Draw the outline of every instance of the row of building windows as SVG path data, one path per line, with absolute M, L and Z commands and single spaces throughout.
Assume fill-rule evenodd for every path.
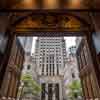
M 45 48 L 41 47 L 40 50 L 42 50 L 46 51 L 47 50 L 51 51 L 54 50 L 52 51 L 57 50 L 61 50 L 61 48 L 60 47 L 50 48 Z
M 39 64 L 41 68 L 44 64 L 46 66 L 47 65 L 49 65 L 52 64 L 50 65 L 54 64 L 56 67 L 57 64 L 61 65 L 62 64 L 58 62 L 58 63 L 47 63 L 45 64 L 45 62 L 42 62 Z
M 52 61 L 54 61 L 55 58 L 57 58 L 55 59 L 61 61 L 61 56 L 57 56 L 52 58 L 52 56 L 51 58 L 49 54 L 48 56 L 40 56 L 40 58 L 39 56 L 40 60 L 44 60 L 44 59 Z
M 61 58 L 61 54 L 59 53 L 54 54 L 52 51 L 50 54 L 50 52 L 47 54 L 42 53 L 41 52 L 40 57 L 49 57 L 51 55 L 55 55 L 55 57 L 59 57 L 60 56 Z
M 61 39 L 57 39 L 57 37 L 53 38 L 52 39 L 50 38 L 43 38 L 39 40 L 42 41 L 48 41 L 46 40 L 51 41 L 55 41 L 53 42 L 57 41 L 61 41 Z
M 45 72 L 46 74 L 47 75 L 59 75 L 59 64 L 57 64 L 57 70 L 56 68 L 57 74 L 55 74 L 55 68 L 54 64 L 50 64 L 49 67 L 47 64 L 46 68 L 46 73 L 45 71 L 45 68 L 43 63 L 42 70 L 42 75 L 45 75 Z
M 47 52 L 50 52 L 61 53 L 61 50 L 52 50 L 54 49 L 50 50 L 46 49 L 48 50 L 40 50 L 41 53 L 45 52 L 43 53 Z M 67 52 L 62 52 L 65 53 Z
M 50 61 L 46 61 L 46 64 L 54 64 L 54 62 Z M 56 61 L 56 64 L 61 64 L 63 62 L 59 61 Z M 41 65 L 41 64 L 45 64 L 45 62 L 44 61 L 40 61 L 40 67 Z
M 40 61 L 43 61 L 45 58 L 45 60 L 51 62 L 49 61 L 54 61 L 54 59 L 42 57 L 40 57 Z M 60 61 L 59 62 L 61 61 L 61 57 L 56 57 L 56 61 Z
M 41 47 L 44 46 L 59 46 L 60 47 L 62 45 L 56 45 L 58 44 L 53 45 L 55 44 L 50 45 L 46 45 L 42 44 Z
M 52 63 L 57 62 L 61 63 L 62 59 L 61 61 L 61 57 L 56 57 L 56 61 L 53 57 L 53 59 L 49 57 L 44 58 L 46 57 L 40 57 L 40 61 L 39 59 L 40 63 L 45 61 L 45 62 L 49 63 L 47 62 L 54 62 Z
M 42 41 L 39 43 L 60 43 L 60 41 L 51 41 L 47 40 L 49 41 Z
M 48 51 L 42 51 L 42 50 L 39 52 L 43 53 L 44 52 L 48 52 L 46 53 L 50 52 L 54 52 L 53 53 L 55 52 L 54 50 Z M 56 53 L 59 53 L 60 55 L 61 51 L 57 51 L 56 49 Z M 65 53 L 64 51 L 63 53 Z

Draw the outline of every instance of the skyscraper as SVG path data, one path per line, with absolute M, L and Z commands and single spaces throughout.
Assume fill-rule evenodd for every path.
M 33 37 L 18 37 L 24 49 L 26 54 L 30 55 L 31 53 L 32 45 Z
M 40 80 L 40 84 L 42 89 L 41 96 L 41 100 L 63 100 L 63 77 L 64 73 L 63 75 L 63 70 L 65 66 L 66 58 L 66 54 L 65 41 L 63 37 L 38 37 L 38 39 L 36 41 L 36 47 L 35 51 L 37 67 L 38 69 L 38 73 Z

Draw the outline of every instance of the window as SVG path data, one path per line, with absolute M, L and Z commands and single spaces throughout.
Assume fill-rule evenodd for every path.
M 57 75 L 59 75 L 59 64 L 57 64 Z
M 53 76 L 54 74 L 54 69 L 55 71 L 54 67 L 54 63 L 53 66 Z
M 31 66 L 29 64 L 27 67 L 27 70 L 30 70 Z
M 51 63 L 50 65 L 50 76 L 51 74 Z
M 48 65 L 47 63 L 46 70 L 47 76 L 48 74 Z
M 55 92 L 56 100 L 59 100 L 59 84 L 57 84 L 59 83 L 55 84 Z
M 72 73 L 72 78 L 75 78 L 75 73 Z
M 46 84 L 44 83 L 41 84 L 42 91 L 41 96 L 41 100 L 45 100 L 45 88 Z
M 48 100 L 52 100 L 53 94 L 52 87 L 53 89 L 53 84 L 48 84 Z

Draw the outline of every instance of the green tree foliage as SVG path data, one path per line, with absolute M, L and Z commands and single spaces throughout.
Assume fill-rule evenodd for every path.
M 72 99 L 70 100 L 74 100 L 77 99 L 80 95 L 82 98 L 82 90 L 81 85 L 79 80 L 74 80 L 71 84 L 70 83 L 68 87 L 69 91 L 69 97 Z
M 33 95 L 38 95 L 40 93 L 41 89 L 40 85 L 34 80 L 33 79 L 31 75 L 30 74 L 26 74 L 22 76 L 21 79 L 24 84 L 23 94 L 31 93 Z

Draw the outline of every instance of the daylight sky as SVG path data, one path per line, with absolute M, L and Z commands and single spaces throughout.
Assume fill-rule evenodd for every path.
M 64 38 L 66 41 L 66 49 L 67 49 L 71 46 L 75 46 L 76 45 L 75 41 L 76 37 L 64 37 Z M 35 45 L 37 37 L 33 37 L 32 49 L 31 52 L 34 53 L 35 49 Z

